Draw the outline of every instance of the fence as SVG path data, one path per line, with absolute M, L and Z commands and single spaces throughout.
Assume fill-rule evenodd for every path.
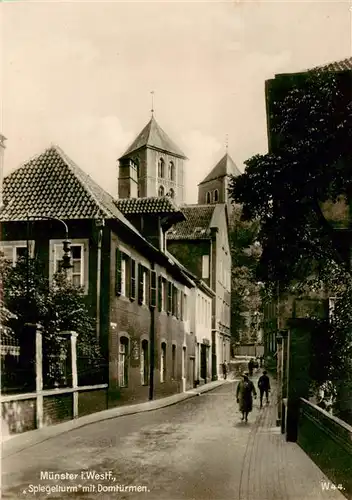
M 108 400 L 107 393 L 108 384 L 104 383 L 104 377 L 107 367 L 106 362 L 101 360 L 92 361 L 88 358 L 77 358 L 77 334 L 73 332 L 61 332 L 59 337 L 61 348 L 56 354 L 48 349 L 48 340 L 37 325 L 27 325 L 25 342 L 14 346 L 12 358 L 17 357 L 19 366 L 22 358 L 23 373 L 29 373 L 29 369 L 33 372 L 26 387 L 22 384 L 16 394 L 9 394 L 15 390 L 15 384 L 1 397 L 2 417 L 2 437 L 5 438 L 10 435 L 54 424 L 106 409 Z M 12 362 L 6 365 L 6 378 L 10 379 Z M 32 385 L 34 381 L 34 390 L 23 393 L 23 389 Z M 29 352 L 21 352 L 23 345 L 27 346 Z M 4 359 L 10 354 L 6 351 Z M 18 378 L 18 371 L 16 372 L 15 378 Z M 30 352 L 34 352 L 34 359 Z
M 35 390 L 35 345 L 30 345 L 30 341 L 26 337 L 26 332 L 17 332 L 11 328 L 1 325 L 0 330 L 1 368 L 1 389 L 2 393 L 21 393 Z

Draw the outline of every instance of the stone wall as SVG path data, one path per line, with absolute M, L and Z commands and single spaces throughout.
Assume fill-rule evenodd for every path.
M 301 447 L 318 466 L 335 486 L 348 498 L 352 498 L 352 427 L 341 420 L 332 416 L 324 410 L 304 399 L 301 398 L 298 431 L 298 438 L 297 442 Z

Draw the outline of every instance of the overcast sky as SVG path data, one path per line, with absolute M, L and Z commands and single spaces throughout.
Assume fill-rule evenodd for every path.
M 8 138 L 5 160 L 5 174 L 53 143 L 58 144 L 82 168 L 113 195 L 117 194 L 117 159 L 150 119 L 151 90 L 155 90 L 155 116 L 160 125 L 190 158 L 186 165 L 186 202 L 196 202 L 197 185 L 225 151 L 225 136 L 229 134 L 229 152 L 241 170 L 245 160 L 257 153 L 264 153 L 267 149 L 264 90 L 264 81 L 279 72 L 292 72 L 351 56 L 351 17 L 349 1 L 282 2 L 220 1 L 169 1 L 156 2 L 147 1 L 133 2 L 50 2 L 10 2 L 1 4 L 1 118 L 0 131 Z

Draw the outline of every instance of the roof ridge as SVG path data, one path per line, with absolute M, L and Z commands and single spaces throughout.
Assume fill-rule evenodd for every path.
M 113 200 L 112 196 L 100 186 L 82 169 L 63 151 L 61 147 L 53 143 L 51 149 L 55 150 L 63 160 L 72 173 L 75 175 L 78 181 L 81 185 L 89 194 L 98 207 L 100 211 L 107 213 L 112 214 L 102 203 L 96 196 L 89 185 L 85 181 L 85 180 L 79 177 L 81 175 L 86 176 L 100 189 L 110 196 Z

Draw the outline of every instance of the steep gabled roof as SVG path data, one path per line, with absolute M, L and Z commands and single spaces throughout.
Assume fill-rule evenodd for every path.
M 181 210 L 169 196 L 165 196 L 163 197 L 154 197 L 132 198 L 120 199 L 115 202 L 119 210 L 125 215 L 142 215 L 151 214 L 163 216 L 172 215 L 174 220 L 182 221 L 185 220 L 185 216 Z
M 125 152 L 120 158 L 121 159 L 142 148 L 147 147 L 165 152 L 171 153 L 176 156 L 186 159 L 185 154 L 181 150 L 169 137 L 156 121 L 154 117 L 152 118 Z
M 227 175 L 232 175 L 237 176 L 242 174 L 228 153 L 226 153 L 205 178 L 199 185 L 206 183 L 212 180 L 224 177 Z
M 189 240 L 210 239 L 210 228 L 213 215 L 215 209 L 215 205 L 182 205 L 182 210 L 187 220 L 174 225 L 168 232 L 167 237 L 168 240 Z
M 7 176 L 4 180 L 4 205 L 0 212 L 0 221 L 24 221 L 32 217 L 54 217 L 68 220 L 77 219 L 115 218 L 120 220 L 136 232 L 135 229 L 116 207 L 113 197 L 105 191 L 88 175 L 82 170 L 57 146 L 51 146 L 42 153 L 27 161 L 19 168 Z
M 313 68 L 316 70 L 332 71 L 335 72 L 352 70 L 352 57 L 350 57 L 343 60 L 339 61 L 332 62 L 325 65 L 320 66 Z

